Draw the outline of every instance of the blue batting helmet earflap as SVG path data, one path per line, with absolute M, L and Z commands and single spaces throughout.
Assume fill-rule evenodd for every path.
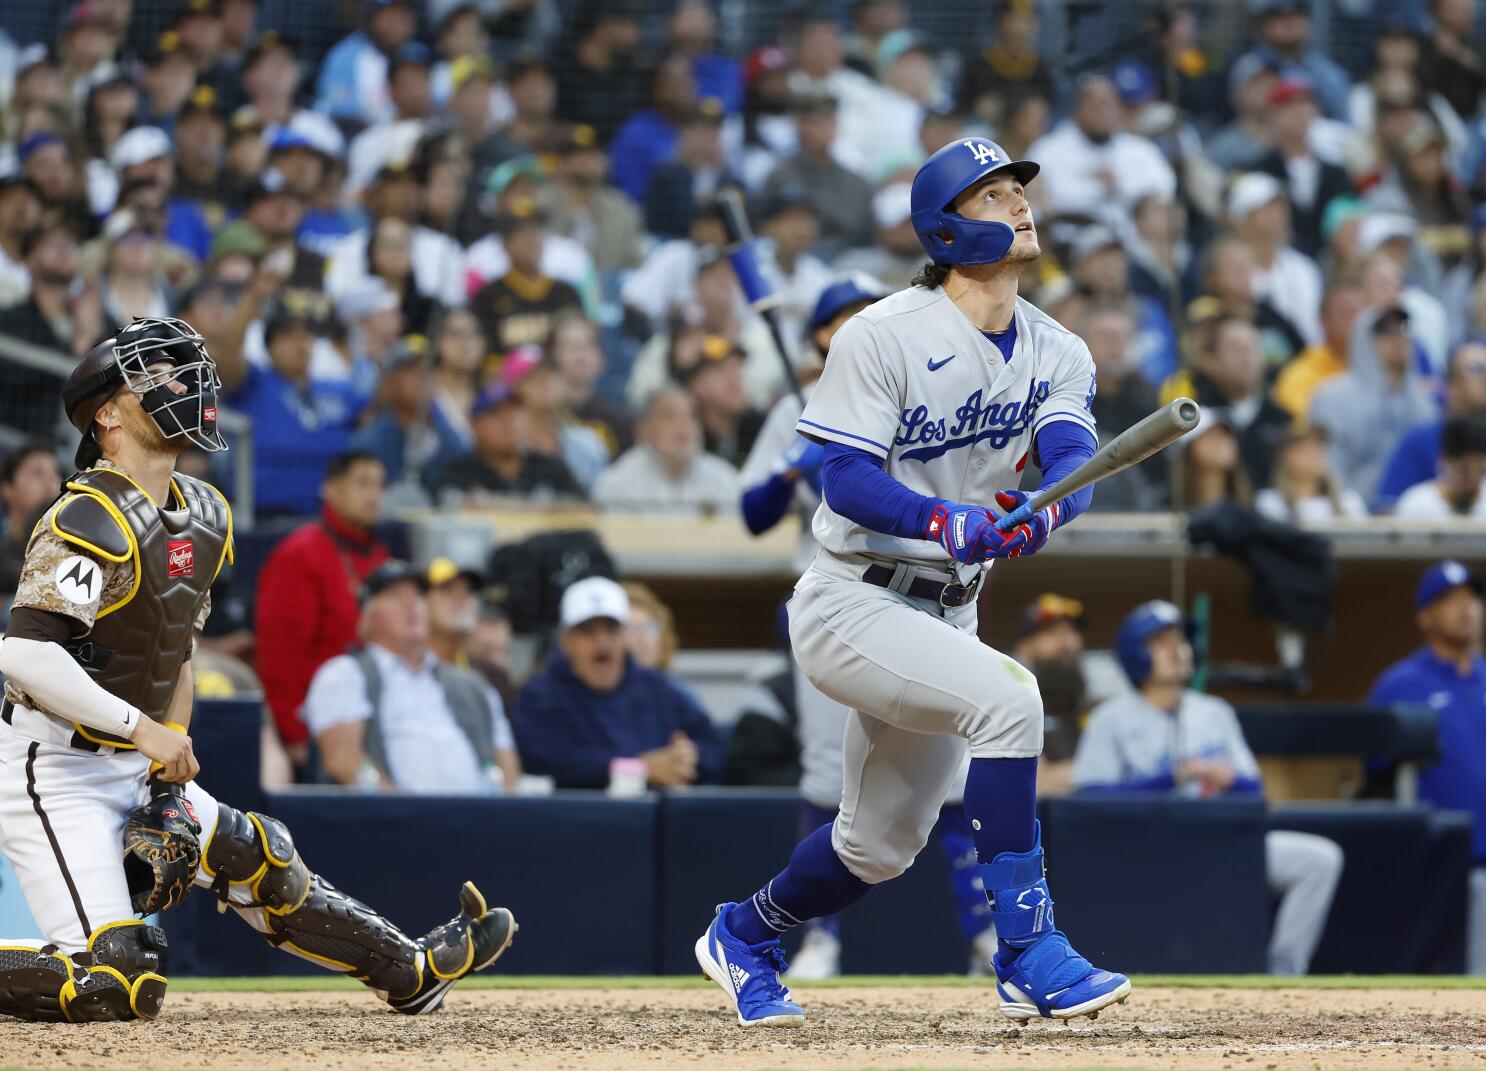
M 1195 627 L 1176 605 L 1164 600 L 1152 600 L 1139 606 L 1129 614 L 1119 628 L 1115 643 L 1115 651 L 1118 661 L 1133 685 L 1138 688 L 1146 681 L 1152 671 L 1152 662 L 1147 643 L 1154 635 L 1171 628 L 1182 628 L 1190 640 Z
M 1015 230 L 1003 222 L 972 220 L 953 211 L 951 205 L 961 193 L 996 172 L 1007 171 L 1025 186 L 1040 172 L 1040 165 L 1030 161 L 1013 161 L 997 143 L 978 136 L 950 142 L 934 153 L 916 173 L 911 190 L 911 217 L 914 229 L 930 258 L 939 265 L 966 265 L 996 263 L 1005 257 L 1015 239 Z

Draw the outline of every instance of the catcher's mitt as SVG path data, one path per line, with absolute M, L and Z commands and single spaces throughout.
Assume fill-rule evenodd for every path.
M 182 796 L 170 791 L 161 791 L 148 803 L 129 812 L 124 838 L 124 865 L 133 908 L 140 916 L 178 906 L 189 893 L 200 866 L 200 825 L 190 805 Z

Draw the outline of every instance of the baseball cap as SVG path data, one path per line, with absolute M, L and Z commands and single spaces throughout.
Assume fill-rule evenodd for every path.
M 484 578 L 480 572 L 472 568 L 463 567 L 448 557 L 437 557 L 430 562 L 426 571 L 426 579 L 429 589 L 439 588 L 457 579 L 464 578 L 473 590 L 478 591 L 484 586 Z
M 365 316 L 398 308 L 401 303 L 399 297 L 384 280 L 376 276 L 368 276 L 355 283 L 336 299 L 336 313 L 343 323 L 349 323 Z
M 1124 249 L 1114 230 L 1102 224 L 1094 224 L 1083 229 L 1074 240 L 1072 248 L 1072 259 L 1074 263 L 1079 263 L 1096 254 L 1110 248 Z
M 64 140 L 57 134 L 50 130 L 40 130 L 22 139 L 15 147 L 17 161 L 23 165 L 32 154 L 48 145 L 54 144 L 65 145 Z
M 492 61 L 484 55 L 459 56 L 450 65 L 450 79 L 452 90 L 457 91 L 472 78 L 478 77 L 493 82 L 496 77 L 496 70 Z
M 874 222 L 878 230 L 888 230 L 910 220 L 912 216 L 912 185 L 907 182 L 899 182 L 885 185 L 874 194 L 871 204 Z
M 519 404 L 519 399 L 511 387 L 503 383 L 498 383 L 490 386 L 477 397 L 472 408 L 472 416 L 476 417 L 496 409 L 507 403 L 514 403 Z
M 1408 334 L 1411 318 L 1407 310 L 1401 306 L 1391 306 L 1380 312 L 1372 324 L 1371 331 L 1372 335 L 1389 335 Z
M 414 65 L 427 68 L 433 64 L 433 54 L 428 46 L 418 41 L 408 41 L 399 47 L 389 63 L 389 73 L 404 65 Z
M 1309 99 L 1312 95 L 1312 88 L 1309 79 L 1292 74 L 1286 74 L 1278 79 L 1270 90 L 1269 101 L 1270 106 L 1280 106 L 1302 98 Z
M 1457 560 L 1446 560 L 1433 566 L 1423 574 L 1416 589 L 1416 609 L 1424 609 L 1455 588 L 1470 587 L 1479 595 L 1486 594 L 1486 584 L 1478 574 Z
M 1128 106 L 1146 103 L 1158 97 L 1158 88 L 1155 74 L 1147 64 L 1139 60 L 1127 59 L 1115 65 L 1110 72 L 1110 78 L 1122 102 Z
M 1024 612 L 1019 635 L 1024 638 L 1037 634 L 1062 622 L 1069 622 L 1081 630 L 1085 627 L 1085 610 L 1083 604 L 1078 600 L 1052 593 L 1044 593 L 1028 606 Z
M 768 45 L 753 52 L 746 59 L 743 72 L 745 85 L 749 85 L 761 75 L 768 72 L 787 68 L 789 64 L 788 56 L 784 49 L 776 45 Z
M 542 363 L 544 355 L 540 347 L 532 343 L 519 345 L 507 353 L 501 364 L 500 377 L 502 384 L 511 387 L 515 386 Z
M 808 329 L 813 331 L 829 323 L 837 317 L 842 310 L 856 304 L 875 302 L 886 296 L 889 291 L 877 279 L 859 271 L 831 284 L 821 291 L 809 318 Z
M 1359 252 L 1369 254 L 1388 241 L 1400 238 L 1412 239 L 1416 230 L 1416 225 L 1413 219 L 1405 215 L 1394 213 L 1378 213 L 1365 216 L 1362 220 L 1358 233 Z
M 561 629 L 570 629 L 597 618 L 605 618 L 624 624 L 629 621 L 629 596 L 616 581 L 605 577 L 595 576 L 575 582 L 564 591 L 560 602 L 559 621 Z
M 1227 200 L 1227 212 L 1230 219 L 1236 220 L 1246 217 L 1258 209 L 1274 201 L 1285 197 L 1285 190 L 1277 178 L 1265 172 L 1249 172 L 1236 179 L 1229 188 Z
M 363 581 L 360 593 L 360 604 L 363 608 L 375 597 L 397 584 L 407 582 L 414 584 L 420 592 L 427 593 L 429 586 L 427 578 L 423 572 L 404 561 L 392 559 L 377 567 Z
M 172 144 L 168 135 L 157 126 L 137 126 L 124 133 L 115 144 L 110 154 L 109 163 L 116 172 L 154 159 L 171 156 Z
M 1446 458 L 1456 458 L 1473 454 L 1486 454 L 1486 421 L 1479 417 L 1455 417 L 1446 421 L 1441 432 L 1441 455 Z

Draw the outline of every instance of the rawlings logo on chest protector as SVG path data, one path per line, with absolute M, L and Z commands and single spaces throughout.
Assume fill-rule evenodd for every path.
M 941 456 L 949 450 L 972 446 L 988 440 L 992 449 L 1001 450 L 1030 428 L 1040 406 L 1050 394 L 1049 380 L 1029 382 L 1025 398 L 1019 401 L 985 402 L 983 389 L 976 389 L 949 417 L 934 417 L 926 404 L 903 409 L 898 433 L 893 442 L 894 447 L 910 447 L 897 455 L 898 460 L 927 462 Z
M 167 544 L 167 576 L 172 577 L 189 577 L 194 575 L 194 548 L 191 540 L 170 540 Z

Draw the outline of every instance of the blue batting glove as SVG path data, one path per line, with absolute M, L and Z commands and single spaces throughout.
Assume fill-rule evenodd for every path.
M 934 507 L 923 538 L 937 542 L 958 562 L 970 564 L 982 561 L 991 556 L 988 548 L 1002 545 L 1008 538 L 995 530 L 994 519 L 986 508 L 941 501 Z
M 1004 541 L 988 548 L 988 556 L 995 558 L 1011 558 L 1035 554 L 1045 546 L 1052 532 L 1060 523 L 1060 506 L 1056 503 L 1034 513 L 1008 531 L 1000 534 Z M 1004 516 L 1012 513 L 1024 505 L 1031 497 L 1030 493 L 1014 490 L 996 492 L 994 497 Z

